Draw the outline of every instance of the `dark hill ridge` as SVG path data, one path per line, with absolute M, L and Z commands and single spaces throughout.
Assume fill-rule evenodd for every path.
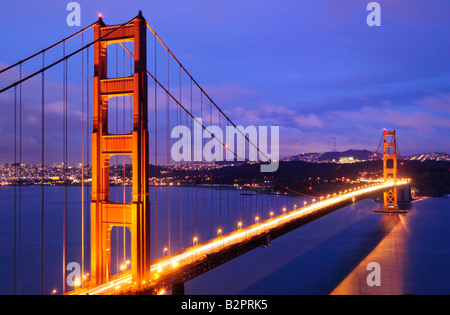
M 375 155 L 375 153 L 367 150 L 355 150 L 351 149 L 343 152 L 336 152 L 314 153 L 304 153 L 294 156 L 283 159 L 283 161 L 294 161 L 317 162 L 330 162 L 334 161 L 339 162 L 340 158 L 351 157 L 358 161 L 365 161 L 377 159 L 381 159 L 381 154 Z
M 345 158 L 352 157 L 357 161 L 366 161 L 377 160 L 382 159 L 382 152 L 372 152 L 364 149 L 362 150 L 355 150 L 351 149 L 343 152 L 308 153 L 304 153 L 282 159 L 282 161 L 301 161 L 317 163 L 329 162 L 333 162 L 339 163 L 341 158 Z M 408 156 L 399 155 L 398 158 L 405 160 L 417 160 L 422 162 L 427 160 L 436 161 L 445 161 L 450 162 L 450 155 L 444 152 L 438 153 L 426 153 L 416 154 Z
M 343 157 L 352 157 L 356 160 L 373 160 L 376 153 L 368 151 L 369 150 L 355 150 L 351 149 L 343 152 L 327 152 L 322 155 L 319 159 L 321 161 L 331 161 L 333 160 L 338 161 Z

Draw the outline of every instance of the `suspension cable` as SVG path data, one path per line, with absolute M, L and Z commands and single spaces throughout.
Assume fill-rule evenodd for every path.
M 0 74 L 23 63 L 39 55 L 39 54 L 43 54 L 47 51 L 76 36 L 81 33 L 83 33 L 87 30 L 94 26 L 97 22 L 95 22 L 83 29 L 65 38 L 54 44 L 49 46 L 38 52 L 30 56 L 19 61 L 14 64 L 4 68 L 0 70 Z
M 225 144 L 221 141 L 191 113 L 186 107 L 182 105 L 180 101 L 179 101 L 171 94 L 169 90 L 164 87 L 148 70 L 146 70 L 147 74 L 161 87 L 166 94 L 167 98 L 169 97 L 189 115 L 203 130 L 209 133 L 211 137 L 216 139 L 222 146 L 224 148 L 229 151 L 239 160 L 241 160 L 253 169 L 260 173 L 253 165 L 241 157 L 239 157 L 237 153 L 232 150 Z M 279 183 L 273 178 L 261 173 L 264 178 L 272 182 L 286 190 L 295 194 L 308 197 L 316 197 L 318 196 L 309 195 L 298 192 L 290 188 Z M 131 52 L 121 43 L 120 44 L 129 54 L 133 56 Z M 204 95 L 202 92 L 201 97 Z M 194 84 L 196 82 L 193 80 Z M 211 101 L 212 105 L 214 103 Z
M 217 109 L 224 117 L 244 138 L 250 144 L 255 147 L 259 154 L 265 157 L 269 161 L 270 161 L 269 157 L 265 153 L 260 150 L 258 146 L 251 141 L 234 123 L 220 108 L 205 91 L 175 56 L 166 45 L 146 20 L 146 25 L 167 51 L 172 57 L 175 60 L 188 76 L 196 85 L 199 89 Z M 288 177 L 292 179 L 300 185 L 306 188 L 307 186 L 302 183 L 281 168 L 278 169 Z M 308 196 L 311 197 L 316 197 L 314 196 Z
M 9 89 L 20 84 L 21 83 L 33 77 L 42 72 L 47 70 L 64 61 L 68 59 L 87 48 L 107 37 L 118 30 L 131 23 L 137 16 L 136 17 L 114 29 L 110 32 L 108 33 L 88 44 L 69 54 L 47 66 L 31 74 L 24 78 L 19 80 L 0 90 L 0 94 Z

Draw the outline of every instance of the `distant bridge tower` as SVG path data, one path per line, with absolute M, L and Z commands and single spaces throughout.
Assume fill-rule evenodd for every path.
M 383 131 L 383 161 L 384 183 L 393 180 L 395 184 L 397 181 L 397 147 L 396 134 L 395 130 L 393 131 Z M 398 211 L 398 202 L 397 187 L 394 187 L 385 192 L 384 193 L 384 202 L 383 211 L 394 212 Z
M 383 160 L 384 182 L 385 183 L 392 181 L 397 184 L 397 144 L 396 131 L 388 131 L 384 130 L 383 135 Z M 384 192 L 383 209 L 381 210 L 375 210 L 376 212 L 391 213 L 400 213 L 407 212 L 407 210 L 400 210 L 398 204 L 398 194 L 397 187 L 395 186 L 391 188 Z
M 94 28 L 95 51 L 94 62 L 93 97 L 92 170 L 91 238 L 91 281 L 97 285 L 107 282 L 110 276 L 111 267 L 111 248 L 110 239 L 112 227 L 121 226 L 130 230 L 131 234 L 131 268 L 133 281 L 139 285 L 148 278 L 150 269 L 150 224 L 148 170 L 149 161 L 148 142 L 148 120 L 147 116 L 148 106 L 147 94 L 146 35 L 146 23 L 140 11 L 138 16 L 129 24 L 122 26 L 106 26 L 100 17 Z M 110 201 L 109 178 L 110 158 L 115 155 L 130 155 L 132 163 L 132 202 L 127 204 L 118 204 Z M 131 77 L 117 78 L 107 78 L 107 45 L 129 41 L 134 42 L 134 73 Z M 133 128 L 130 134 L 113 135 L 109 134 L 108 125 L 108 102 L 110 98 L 128 95 L 133 96 Z

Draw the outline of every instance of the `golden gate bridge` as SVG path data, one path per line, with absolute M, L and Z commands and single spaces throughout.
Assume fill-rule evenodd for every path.
M 40 93 L 40 107 L 33 101 L 38 118 L 33 130 L 40 143 L 33 157 L 39 160 L 41 196 L 39 205 L 33 207 L 40 210 L 40 293 L 46 294 L 46 235 L 48 202 L 45 187 L 50 172 L 46 164 L 58 153 L 62 161 L 61 194 L 62 232 L 57 237 L 62 240 L 62 290 L 52 293 L 75 294 L 160 294 L 172 290 L 173 294 L 184 293 L 184 283 L 259 246 L 267 246 L 275 238 L 358 200 L 384 193 L 384 205 L 380 212 L 391 213 L 399 212 L 396 187 L 407 185 L 409 180 L 397 179 L 397 141 L 395 131 L 383 131 L 383 179 L 359 185 L 337 193 L 320 196 L 309 190 L 305 193 L 288 187 L 240 156 L 207 127 L 208 123 L 235 129 L 249 146 L 264 154 L 213 100 L 181 63 L 140 13 L 124 24 L 107 26 L 100 15 L 96 22 L 76 33 L 0 71 L 0 75 L 7 74 L 12 81 L 0 90 L 0 95 L 7 95 L 13 107 L 9 112 L 14 128 L 11 158 L 14 162 L 14 200 L 13 293 L 22 294 L 22 222 L 23 218 L 24 152 L 27 148 L 26 133 L 27 112 L 25 103 Z M 211 169 L 206 162 L 176 162 L 175 172 L 169 172 L 171 138 L 170 129 L 183 123 L 193 129 L 195 125 L 208 133 L 222 151 L 228 151 L 255 172 L 255 176 L 297 198 L 309 198 L 286 203 L 277 210 L 263 195 L 253 203 L 230 205 L 230 178 L 226 168 Z M 71 290 L 67 285 L 69 234 L 69 163 L 75 146 L 76 158 L 81 158 L 81 199 L 78 203 L 81 228 L 81 270 Z M 178 189 L 187 181 L 200 187 L 212 187 L 210 194 L 191 190 L 185 194 Z M 150 203 L 150 185 L 169 187 L 164 191 L 154 190 L 154 203 Z M 26 73 L 23 66 L 31 62 L 38 70 Z M 87 42 L 85 32 L 93 28 L 93 40 Z M 63 82 L 59 86 L 45 81 L 57 77 Z M 126 178 L 131 175 L 131 189 L 126 188 Z M 220 198 L 214 201 L 214 189 L 218 189 Z M 53 120 L 55 111 L 60 114 L 58 123 Z M 286 177 L 295 178 L 280 168 Z M 63 55 L 55 58 L 57 48 Z M 115 197 L 110 186 L 115 183 Z M 179 177 L 163 177 L 170 173 Z M 149 99 L 154 107 L 149 110 Z M 57 102 L 53 93 L 59 94 Z

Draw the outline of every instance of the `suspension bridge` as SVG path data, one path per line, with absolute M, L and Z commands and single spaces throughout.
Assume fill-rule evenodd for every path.
M 24 248 L 22 244 L 26 189 L 29 164 L 34 160 L 34 185 L 41 186 L 39 202 L 33 205 L 33 217 L 39 216 L 40 268 L 40 294 L 49 294 L 48 272 L 45 267 L 54 256 L 50 258 L 48 240 L 57 240 L 60 252 L 59 274 L 60 288 L 52 293 L 73 294 L 161 294 L 171 290 L 173 294 L 182 294 L 186 282 L 257 247 L 269 245 L 271 241 L 301 226 L 354 202 L 384 193 L 384 205 L 380 212 L 391 213 L 399 212 L 396 188 L 409 184 L 408 180 L 397 178 L 397 157 L 398 145 L 395 131 L 383 131 L 383 179 L 358 184 L 343 191 L 319 195 L 297 180 L 298 190 L 288 187 L 241 156 L 208 126 L 214 124 L 221 128 L 232 127 L 248 146 L 259 152 L 265 162 L 272 162 L 255 142 L 243 132 L 213 100 L 181 63 L 140 13 L 124 24 L 107 26 L 100 15 L 98 21 L 70 36 L 0 71 L 9 81 L 0 91 L 12 106 L 4 111 L 2 125 L 12 124 L 9 173 L 12 178 L 13 244 L 11 252 L 13 270 L 12 293 L 23 293 Z M 231 154 L 240 163 L 252 170 L 267 194 L 259 194 L 250 201 L 231 192 L 240 181 L 230 177 L 228 165 L 201 161 L 173 161 L 171 130 L 183 124 L 191 129 L 200 128 L 214 143 L 215 151 Z M 47 189 L 50 183 L 58 183 L 61 195 L 57 202 L 51 198 Z M 68 263 L 78 261 L 81 269 L 78 276 L 69 275 Z M 269 201 L 269 192 L 280 191 L 289 196 L 276 201 Z M 60 173 L 56 175 L 50 165 L 55 159 L 61 162 Z M 76 182 L 79 189 L 76 197 L 70 196 L 69 187 Z M 71 232 L 77 234 L 76 255 L 70 247 L 74 243 Z M 59 222 L 54 222 L 52 213 L 55 201 Z M 78 161 L 80 171 L 76 175 L 70 165 Z M 72 227 L 74 213 L 80 226 Z M 296 181 L 289 173 L 280 168 L 286 177 Z M 61 225 L 54 234 L 53 224 Z M 68 277 L 74 284 L 68 287 Z

